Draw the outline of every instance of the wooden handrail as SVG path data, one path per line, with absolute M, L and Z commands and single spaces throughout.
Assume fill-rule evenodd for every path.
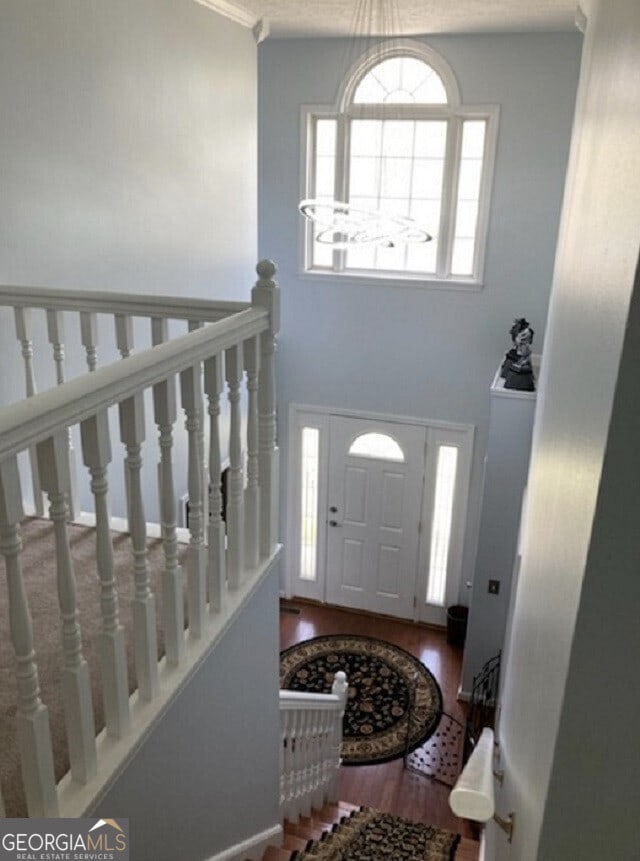
M 0 306 L 40 308 L 51 310 L 61 310 L 148 317 L 156 317 L 180 320 L 195 320 L 203 322 L 214 322 L 252 307 L 250 303 L 234 301 L 177 298 L 172 296 L 161 296 L 112 292 L 5 285 L 0 285 Z
M 0 461 L 22 451 L 51 436 L 61 428 L 70 427 L 108 407 L 121 402 L 154 384 L 165 380 L 170 376 L 268 329 L 270 316 L 266 309 L 245 305 L 245 310 L 162 344 L 116 362 L 27 399 L 0 409 Z

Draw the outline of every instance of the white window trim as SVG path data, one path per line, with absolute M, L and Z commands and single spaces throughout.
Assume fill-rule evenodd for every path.
M 284 595 L 288 598 L 298 596 L 323 602 L 325 598 L 325 583 L 320 577 L 315 581 L 305 581 L 296 575 L 300 550 L 300 513 L 301 429 L 306 426 L 320 428 L 319 453 L 320 472 L 318 478 L 318 512 L 326 512 L 328 504 L 328 432 L 331 415 L 426 427 L 427 431 L 427 459 L 424 473 L 435 475 L 436 452 L 439 445 L 453 445 L 459 448 L 447 582 L 446 605 L 458 603 L 462 579 L 465 553 L 464 542 L 468 524 L 469 500 L 475 438 L 475 425 L 383 413 L 291 403 L 289 407 L 288 434 L 288 468 L 287 537 L 285 543 Z M 432 531 L 425 525 L 431 523 L 433 501 L 435 486 L 424 486 L 421 507 L 421 527 L 416 584 L 416 606 L 413 620 L 434 623 L 441 610 L 425 603 Z M 326 567 L 327 518 L 321 514 L 318 520 L 317 537 L 318 543 L 317 572 L 324 572 Z
M 445 177 L 441 234 L 445 239 L 440 243 L 436 274 L 377 270 L 345 270 L 342 266 L 343 252 L 334 252 L 334 268 L 311 268 L 313 237 L 308 221 L 299 217 L 299 260 L 298 275 L 303 279 L 365 284 L 470 291 L 480 291 L 484 286 L 485 264 L 497 144 L 499 106 L 490 104 L 462 105 L 458 83 L 453 71 L 444 58 L 428 46 L 409 40 L 398 40 L 381 56 L 380 47 L 370 50 L 354 63 L 345 77 L 335 105 L 304 104 L 300 108 L 300 200 L 310 197 L 315 186 L 312 125 L 318 119 L 335 119 L 338 123 L 336 149 L 336 178 L 335 199 L 344 200 L 348 183 L 348 173 L 345 162 L 348 151 L 348 136 L 345 119 L 373 117 L 377 119 L 410 118 L 414 116 L 440 118 L 454 125 L 454 133 L 449 135 L 446 161 L 449 165 L 458 163 L 463 121 L 486 120 L 486 130 L 473 270 L 470 276 L 448 274 L 453 243 L 450 237 L 455 228 L 452 201 L 457 197 L 457 171 Z M 442 78 L 449 102 L 441 105 L 387 105 L 351 104 L 353 94 L 363 76 L 380 61 L 399 54 L 408 55 L 426 62 Z

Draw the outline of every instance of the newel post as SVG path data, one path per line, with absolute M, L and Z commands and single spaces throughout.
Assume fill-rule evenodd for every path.
M 336 713 L 333 728 L 332 749 L 331 756 L 333 773 L 327 788 L 327 798 L 330 803 L 335 803 L 338 799 L 339 770 L 342 760 L 341 754 L 343 734 L 343 721 L 347 700 L 349 687 L 348 680 L 344 671 L 339 671 L 335 674 L 331 693 L 340 699 L 340 710 Z
M 276 337 L 280 324 L 280 292 L 275 280 L 276 266 L 271 260 L 262 260 L 257 265 L 256 270 L 259 277 L 252 291 L 252 304 L 266 309 L 269 313 L 269 328 L 261 334 L 260 341 L 261 359 L 258 380 L 258 423 L 259 427 L 258 456 L 258 466 L 260 489 L 260 555 L 264 560 L 274 552 L 278 536 L 279 477 L 279 450 L 277 446 L 276 421 L 275 357 Z

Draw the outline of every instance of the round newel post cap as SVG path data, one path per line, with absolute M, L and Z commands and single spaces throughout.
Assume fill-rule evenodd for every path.
M 277 271 L 277 267 L 273 261 L 269 259 L 262 259 L 256 266 L 256 271 L 261 281 L 272 281 Z

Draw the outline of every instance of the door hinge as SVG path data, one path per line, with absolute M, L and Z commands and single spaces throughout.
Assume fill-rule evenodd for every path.
M 417 596 L 414 596 L 413 601 L 413 608 L 416 609 L 417 605 Z

